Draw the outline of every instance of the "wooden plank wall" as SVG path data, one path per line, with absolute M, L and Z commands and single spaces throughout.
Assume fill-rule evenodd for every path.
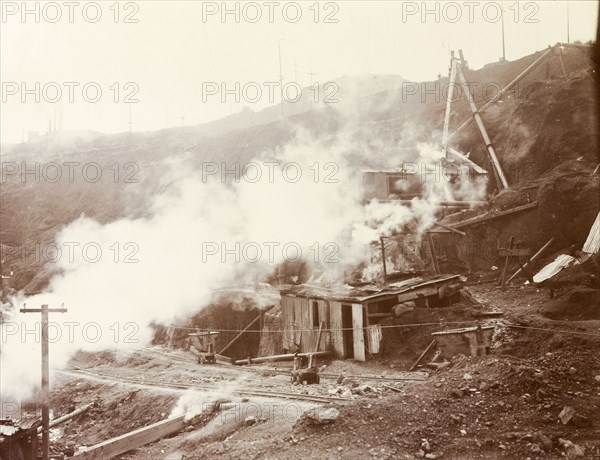
M 300 304 L 301 318 L 299 322 L 300 329 L 301 349 L 302 352 L 310 352 L 315 350 L 312 347 L 313 340 L 312 333 L 309 329 L 310 329 L 310 310 L 309 312 L 310 304 L 309 299 L 302 298 Z
M 332 346 L 335 356 L 339 358 L 344 358 L 344 346 L 343 342 L 342 319 L 342 306 L 341 302 L 330 301 L 329 306 L 329 316 L 330 328 L 332 328 L 331 337 Z
M 295 346 L 294 344 L 296 332 L 295 321 L 295 304 L 298 299 L 290 297 L 283 296 L 281 301 L 282 313 L 282 320 L 284 332 L 283 335 L 283 347 L 291 352 L 295 350 Z
M 284 330 L 283 339 L 283 347 L 289 351 L 294 353 L 296 347 L 295 343 L 300 343 L 300 352 L 314 352 L 318 335 L 319 327 L 314 325 L 312 307 L 313 302 L 317 302 L 319 315 L 318 322 L 323 321 L 323 331 L 321 336 L 321 340 L 318 351 L 331 351 L 334 340 L 331 333 L 327 330 L 331 327 L 332 321 L 330 317 L 330 306 L 328 301 L 283 296 L 281 302 L 283 326 Z M 337 324 L 341 325 L 341 310 L 339 310 L 339 322 L 332 324 Z M 340 347 L 342 344 L 340 337 Z
M 321 341 L 318 351 L 328 351 L 332 350 L 330 327 L 329 312 L 329 303 L 326 301 L 319 301 L 319 318 L 323 323 L 323 327 L 324 331 L 322 332 Z

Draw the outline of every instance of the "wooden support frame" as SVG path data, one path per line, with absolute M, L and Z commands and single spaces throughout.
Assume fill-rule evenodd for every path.
M 498 100 L 515 85 L 548 56 L 552 53 L 553 47 L 549 47 L 546 51 L 524 70 L 491 99 L 478 110 L 481 114 L 489 107 Z M 453 132 L 448 136 L 448 140 L 452 139 L 456 135 L 463 129 L 472 123 L 475 120 L 471 117 L 466 120 Z
M 487 150 L 489 159 L 496 177 L 498 188 L 501 190 L 509 187 L 508 183 L 498 159 L 490 139 L 484 126 L 483 121 L 472 96 L 461 66 L 461 65 L 456 64 L 458 78 L 463 88 L 465 96 L 473 114 L 473 118 L 475 122 Z

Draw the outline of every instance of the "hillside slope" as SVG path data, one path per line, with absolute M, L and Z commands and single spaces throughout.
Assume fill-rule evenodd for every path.
M 445 108 L 444 89 L 447 79 L 419 85 L 416 93 L 407 94 L 407 83 L 400 78 L 387 77 L 374 84 L 373 79 L 339 79 L 339 103 L 314 107 L 303 101 L 287 111 L 291 114 L 283 121 L 277 118 L 278 107 L 197 126 L 135 134 L 99 135 L 90 140 L 63 142 L 50 138 L 47 157 L 44 142 L 2 146 L 2 162 L 40 162 L 41 167 L 51 162 L 75 162 L 80 166 L 95 161 L 104 173 L 98 182 L 86 181 L 78 168 L 71 184 L 66 174 L 58 181 L 22 179 L 16 174 L 3 179 L 0 197 L 0 240 L 3 251 L 3 271 L 14 264 L 16 274 L 11 281 L 12 288 L 34 292 L 44 287 L 50 273 L 42 260 L 27 254 L 37 244 L 51 242 L 56 232 L 82 214 L 104 223 L 123 217 L 150 216 L 151 199 L 178 177 L 170 175 L 169 165 L 186 155 L 199 170 L 203 162 L 247 163 L 254 158 L 276 154 L 302 130 L 325 142 L 338 136 L 348 136 L 347 157 L 359 168 L 392 168 L 413 158 L 418 143 L 439 144 Z M 514 230 L 529 235 L 528 244 L 539 247 L 551 235 L 562 234 L 561 245 L 578 243 L 586 234 L 598 208 L 597 177 L 588 177 L 598 162 L 599 138 L 596 108 L 595 80 L 597 75 L 591 66 L 590 49 L 568 46 L 549 58 L 532 72 L 508 95 L 487 110 L 483 117 L 510 183 L 514 186 L 514 199 L 517 203 L 527 192 L 518 191 L 534 182 L 545 192 L 539 199 L 549 202 L 539 216 L 552 214 L 554 218 L 526 228 L 517 221 Z M 505 85 L 539 56 L 541 52 L 515 61 L 490 64 L 481 69 L 468 71 L 467 79 L 475 85 L 474 97 L 480 107 L 490 97 L 477 89 L 491 83 L 496 87 Z M 490 169 L 484 147 L 472 124 L 454 140 L 458 148 L 484 167 Z M 456 127 L 471 114 L 462 97 L 455 103 L 451 128 Z M 423 90 L 436 85 L 441 88 L 435 96 L 427 95 Z M 499 230 L 485 238 L 505 236 L 506 232 Z M 504 193 L 494 203 L 507 199 Z M 563 76 L 561 58 L 567 75 Z

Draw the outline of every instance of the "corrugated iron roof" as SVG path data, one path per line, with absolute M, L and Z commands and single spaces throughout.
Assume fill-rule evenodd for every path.
M 7 425 L 0 425 L 0 436 L 4 436 L 9 437 L 13 435 L 19 431 L 21 429 L 17 426 Z
M 340 285 L 331 287 L 305 284 L 291 287 L 280 292 L 282 296 L 323 299 L 355 302 L 359 303 L 381 297 L 392 296 L 433 284 L 444 283 L 454 279 L 459 279 L 461 275 L 439 275 L 425 279 L 421 277 L 416 277 L 392 283 L 388 283 L 380 286 L 372 284 L 359 287 L 355 287 L 347 285 Z
M 583 246 L 582 251 L 586 254 L 578 260 L 581 264 L 586 260 L 592 255 L 596 253 L 600 250 L 600 212 L 599 212 L 592 227 L 588 236 Z

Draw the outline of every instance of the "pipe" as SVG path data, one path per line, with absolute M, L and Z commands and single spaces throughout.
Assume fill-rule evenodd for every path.
M 286 361 L 293 360 L 294 356 L 306 357 L 311 355 L 314 356 L 325 356 L 331 353 L 327 351 L 321 351 L 323 352 L 307 353 L 293 353 L 278 355 L 268 356 L 264 357 L 250 358 L 238 360 L 235 361 L 235 364 L 241 365 L 251 363 L 262 363 L 267 362 Z
M 486 170 L 468 158 L 468 157 L 457 150 L 453 148 L 448 146 L 447 151 L 461 159 L 472 166 L 475 171 L 480 174 L 487 174 L 487 170 Z M 472 118 L 469 119 L 472 120 Z
M 506 178 L 504 174 L 484 125 L 483 121 L 471 94 L 462 70 L 461 66 L 457 65 L 457 71 L 459 79 L 462 85 L 469 105 L 473 113 L 473 117 L 478 128 L 483 141 L 487 149 L 489 158 L 494 170 L 499 188 L 501 190 L 509 187 Z
M 49 422 L 49 428 L 56 426 L 65 422 L 85 412 L 91 408 L 95 406 L 95 403 L 90 403 L 77 409 L 70 413 L 64 415 L 58 418 L 54 419 Z M 41 426 L 37 428 L 37 432 L 40 433 L 43 431 Z

